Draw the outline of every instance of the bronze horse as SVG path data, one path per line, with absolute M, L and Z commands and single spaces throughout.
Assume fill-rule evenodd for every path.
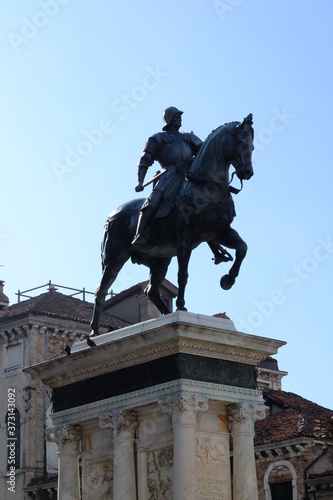
M 102 276 L 100 284 L 96 291 L 94 311 L 91 323 L 92 332 L 91 336 L 99 335 L 100 314 L 108 291 L 126 261 L 131 258 L 133 263 L 144 264 L 150 268 L 150 280 L 145 292 L 147 296 L 156 306 L 163 315 L 170 312 L 160 295 L 159 287 L 165 277 L 172 257 L 177 256 L 178 262 L 178 295 L 176 301 L 177 310 L 186 310 L 184 297 L 188 276 L 188 266 L 192 250 L 202 243 L 223 245 L 235 251 L 235 260 L 228 273 L 221 278 L 221 287 L 226 290 L 230 289 L 239 273 L 240 266 L 247 252 L 247 245 L 235 230 L 230 227 L 235 215 L 234 206 L 231 194 L 235 189 L 229 187 L 229 169 L 232 164 L 240 181 L 251 179 L 253 174 L 252 161 L 253 142 L 252 113 L 241 122 L 233 122 L 222 125 L 211 133 L 202 145 L 199 152 L 190 166 L 170 213 L 166 217 L 154 219 L 148 229 L 148 238 L 146 247 L 136 249 L 131 245 L 136 229 L 139 213 L 144 200 L 140 199 L 130 201 L 121 206 L 110 214 L 105 225 L 104 236 L 102 244 Z

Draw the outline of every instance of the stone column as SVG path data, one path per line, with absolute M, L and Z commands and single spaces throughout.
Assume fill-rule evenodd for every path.
M 127 412 L 118 411 L 110 414 L 107 420 L 100 418 L 100 427 L 112 427 L 113 431 L 113 500 L 137 500 L 137 495 L 134 453 L 134 444 L 135 430 L 138 424 L 136 417 L 135 411 Z
M 63 426 L 56 426 L 55 430 L 55 434 L 58 445 L 58 500 L 80 500 L 80 488 L 79 465 L 81 430 L 79 425 L 65 425 Z
M 233 439 L 233 500 L 258 500 L 257 480 L 255 459 L 254 446 L 254 424 L 257 419 L 264 418 L 264 412 L 259 407 L 258 403 L 241 403 L 243 404 L 230 405 L 228 409 L 228 418 L 230 425 L 231 434 Z
M 198 483 L 197 458 L 196 453 L 196 413 L 208 410 L 208 402 L 199 403 L 196 396 L 182 393 L 174 397 L 167 398 L 166 402 L 160 402 L 160 409 L 170 414 L 172 418 L 172 422 L 174 449 L 173 480 L 173 495 L 176 500 L 199 500 Z

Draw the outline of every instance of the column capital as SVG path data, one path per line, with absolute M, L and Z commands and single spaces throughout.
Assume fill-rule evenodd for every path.
M 68 452 L 66 451 L 75 452 L 79 452 L 79 445 L 81 438 L 81 429 L 80 425 L 70 425 L 64 424 L 66 425 L 56 425 L 54 429 L 55 438 L 51 440 L 58 442 L 58 448 L 60 452 Z
M 135 411 L 129 411 L 117 410 L 119 411 L 109 412 L 104 414 L 99 417 L 99 426 L 102 428 L 112 428 L 113 432 L 113 438 L 133 438 L 136 429 L 138 425 L 138 423 Z
M 266 417 L 266 412 L 262 404 L 256 403 L 241 403 L 239 404 L 233 404 L 228 406 L 228 417 L 230 432 L 235 433 L 254 432 L 254 424 L 256 420 L 260 420 Z
M 198 397 L 194 394 L 181 393 L 174 396 L 169 396 L 164 399 L 159 401 L 159 408 L 161 412 L 169 414 L 172 416 L 172 421 L 173 427 L 176 425 L 196 425 L 196 414 L 208 410 L 208 404 L 207 400 L 203 401 L 199 401 Z

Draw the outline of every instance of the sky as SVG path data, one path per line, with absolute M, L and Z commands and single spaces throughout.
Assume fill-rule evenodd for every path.
M 254 175 L 234 199 L 237 215 L 232 225 L 248 244 L 248 252 L 234 287 L 224 292 L 219 285 L 221 276 L 227 272 L 230 264 L 214 265 L 208 246 L 203 244 L 192 253 L 185 300 L 189 312 L 211 315 L 225 311 L 239 331 L 286 342 L 276 356 L 280 369 L 289 373 L 282 381 L 284 390 L 294 392 L 323 406 L 333 408 L 332 373 L 332 326 L 331 321 L 333 281 L 332 175 L 332 115 L 333 3 L 329 1 L 190 0 L 131 0 L 26 0 L 26 2 L 0 2 L 1 45 L 0 114 L 1 150 L 0 275 L 11 304 L 17 302 L 17 292 L 40 286 L 48 282 L 93 292 L 101 278 L 100 247 L 104 223 L 109 213 L 124 202 L 142 196 L 134 191 L 137 178 L 137 164 L 148 137 L 161 130 L 163 110 L 172 105 L 184 110 L 182 131 L 192 131 L 203 140 L 216 127 L 230 121 L 240 121 L 249 114 L 253 114 L 255 136 L 253 159 Z M 148 268 L 127 263 L 111 288 L 117 293 L 148 278 Z M 173 262 L 166 277 L 173 283 L 177 283 L 177 265 Z M 148 180 L 158 168 L 153 165 L 146 176 Z

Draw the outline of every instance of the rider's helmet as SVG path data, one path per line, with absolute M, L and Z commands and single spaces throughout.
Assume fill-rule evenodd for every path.
M 168 126 L 171 122 L 174 115 L 178 113 L 179 114 L 183 114 L 183 111 L 180 110 L 175 107 L 171 106 L 171 107 L 166 108 L 163 114 L 163 118 L 165 123 L 165 125 L 162 129 L 163 131 L 167 130 Z

